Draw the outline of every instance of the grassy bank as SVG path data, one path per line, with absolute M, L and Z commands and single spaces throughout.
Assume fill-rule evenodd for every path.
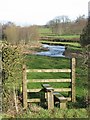
M 58 42 L 46 41 L 40 41 L 41 43 L 46 44 L 51 44 L 58 45 L 62 45 L 69 46 L 67 45 L 71 46 L 80 47 L 81 46 L 80 43 L 74 42 L 75 43 L 71 42 Z

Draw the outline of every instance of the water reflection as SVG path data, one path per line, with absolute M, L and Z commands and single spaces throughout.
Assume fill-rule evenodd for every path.
M 44 48 L 47 48 L 48 50 L 49 51 L 38 52 L 35 54 L 40 55 L 46 56 L 57 57 L 62 57 L 60 56 L 64 57 L 63 53 L 65 52 L 65 46 L 61 46 L 53 45 L 42 44 L 43 49 Z

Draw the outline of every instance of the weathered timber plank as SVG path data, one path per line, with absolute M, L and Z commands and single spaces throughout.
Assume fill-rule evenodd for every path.
M 27 69 L 26 72 L 71 72 L 71 69 Z
M 27 102 L 40 102 L 40 99 L 27 99 Z
M 33 82 L 71 82 L 71 79 L 31 79 L 29 80 L 28 78 L 27 83 L 30 82 L 30 83 Z
M 53 91 L 51 90 L 52 91 L 48 91 L 47 94 L 48 98 L 47 96 L 48 102 L 48 109 L 53 109 L 54 107 L 54 100 Z
M 54 88 L 54 91 L 57 92 L 67 92 L 71 91 L 71 88 Z
M 54 88 L 54 91 L 57 92 L 67 92 L 71 91 L 71 88 Z M 27 89 L 27 92 L 38 92 L 42 89 Z
M 47 86 L 44 84 L 41 86 L 45 89 L 47 90 L 45 91 L 53 91 L 55 89 L 50 86 Z M 49 85 L 49 84 L 48 83 L 48 85 Z
M 68 100 L 66 101 L 71 101 L 73 99 L 69 97 L 64 97 Z
M 27 92 L 38 92 L 42 89 L 27 89 Z

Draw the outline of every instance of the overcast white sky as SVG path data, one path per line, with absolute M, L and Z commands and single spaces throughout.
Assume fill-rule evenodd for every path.
M 71 19 L 74 19 L 80 15 L 83 15 L 88 16 L 88 1 L 90 0 L 0 0 L 0 21 L 10 21 L 20 24 L 26 24 L 24 25 L 31 24 L 43 25 L 45 24 L 50 20 L 57 16 L 66 15 Z

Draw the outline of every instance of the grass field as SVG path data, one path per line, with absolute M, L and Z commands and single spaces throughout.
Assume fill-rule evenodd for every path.
M 42 56 L 37 56 L 31 55 L 29 56 L 28 54 L 27 59 L 31 61 L 32 62 L 27 62 L 27 66 L 30 70 L 30 68 L 33 69 L 39 69 L 37 68 L 42 69 L 52 69 L 57 68 L 55 69 L 64 68 L 70 68 L 70 59 L 69 61 L 66 57 L 65 59 L 63 58 L 59 59 L 61 58 L 54 58 Z M 67 74 L 61 73 L 41 73 L 43 74 L 39 73 L 36 73 L 32 74 L 34 73 L 30 73 L 26 76 L 28 76 L 28 79 L 46 79 L 44 78 L 48 79 L 52 79 L 57 78 L 55 79 L 64 78 L 62 77 L 66 78 L 70 78 L 70 74 L 65 73 Z M 33 83 L 33 85 L 31 84 L 28 85 L 28 88 L 33 88 L 34 85 L 36 89 L 37 88 L 41 87 L 41 83 L 35 83 L 37 84 Z M 49 84 L 52 84 L 53 87 L 58 87 L 56 86 L 60 87 L 61 84 L 55 83 L 57 84 L 51 83 Z M 65 85 L 64 83 L 64 86 L 67 86 L 67 84 Z
M 39 26 L 38 31 L 40 35 L 40 37 L 44 37 L 48 36 L 49 37 L 58 38 L 69 39 L 80 38 L 80 35 L 63 35 L 57 34 L 53 34 L 51 29 L 50 28 L 40 27 Z
M 46 36 L 46 34 L 51 34 L 52 32 L 50 28 L 46 28 L 40 27 L 39 26 L 38 31 L 40 34 L 40 36 Z

